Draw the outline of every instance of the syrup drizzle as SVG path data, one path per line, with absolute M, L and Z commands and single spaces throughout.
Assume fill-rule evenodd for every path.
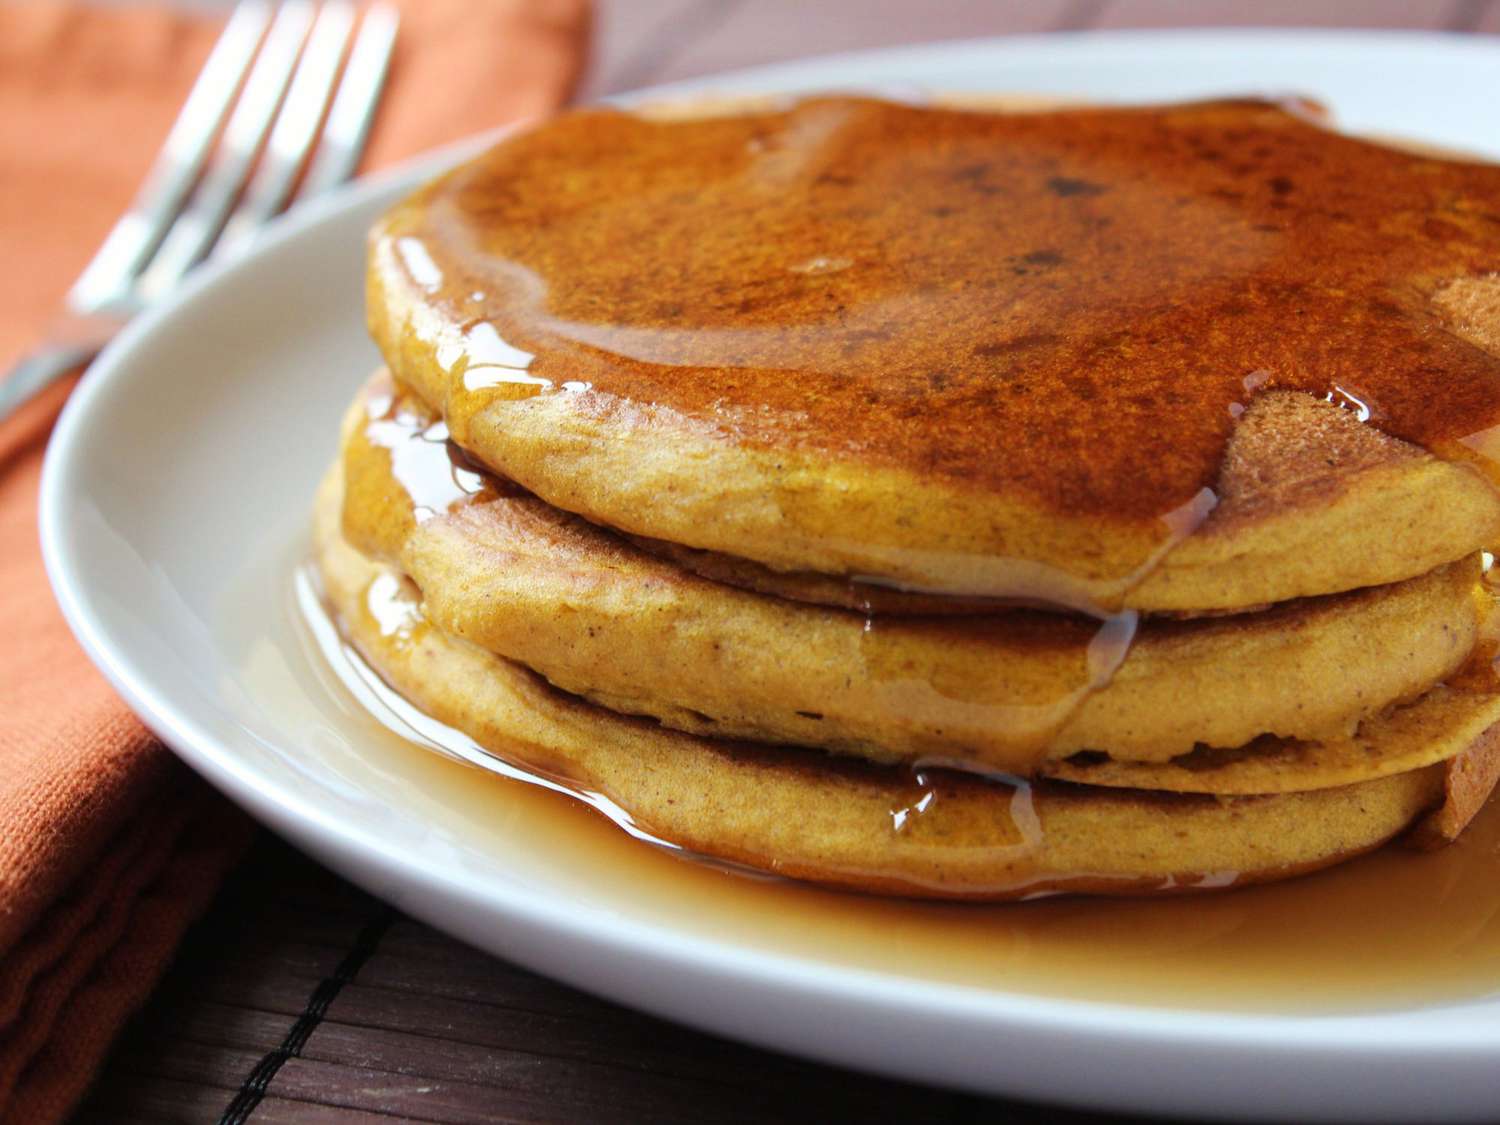
M 387 451 L 390 471 L 406 494 L 413 520 L 419 524 L 465 503 L 493 499 L 515 491 L 506 483 L 483 470 L 451 439 L 446 422 L 431 419 L 396 389 L 388 379 L 381 379 L 368 395 L 363 436 L 370 445 Z
M 890 810 L 892 832 L 916 841 L 941 843 L 944 838 L 944 827 L 941 821 L 942 799 L 945 783 L 951 784 L 955 776 L 976 773 L 964 765 L 933 760 L 913 767 L 909 772 L 912 796 Z M 1026 779 L 998 772 L 988 772 L 980 775 L 1012 792 L 1008 803 L 1008 825 L 1016 838 L 1000 845 L 1001 849 L 1023 852 L 1040 847 L 1044 831 L 1034 805 L 1034 786 Z
M 603 109 L 571 114 L 513 138 L 414 197 L 388 219 L 385 237 L 419 245 L 443 278 L 399 258 L 438 315 L 408 328 L 448 375 L 445 412 L 461 441 L 467 420 L 500 402 L 582 393 L 579 412 L 659 412 L 748 448 L 812 452 L 1020 499 L 1061 516 L 1139 530 L 1143 547 L 1116 563 L 1125 590 L 1208 515 L 1226 443 L 1248 397 L 1269 388 L 1305 391 L 1445 458 L 1477 463 L 1493 478 L 1500 409 L 1500 360 L 1456 334 L 1440 303 L 1449 281 L 1488 277 L 1500 268 L 1500 168 L 1379 147 L 1324 129 L 1303 104 L 1233 101 L 1149 108 L 998 114 L 821 97 L 776 112 L 663 123 Z M 1069 559 L 1049 558 L 1003 593 L 1091 610 L 1068 587 Z M 467 370 L 488 365 L 485 340 L 500 340 L 510 358 L 476 384 Z
M 1138 625 L 1138 614 L 1130 609 L 1096 620 L 1025 609 L 997 609 L 989 615 L 969 617 L 865 617 L 855 653 L 861 677 L 878 692 L 884 714 L 922 727 L 933 745 L 983 738 L 991 758 L 1003 751 L 1012 767 L 1020 770 L 1041 757 L 1055 736 L 1091 694 L 1106 687 L 1128 654 Z M 522 499 L 535 503 L 524 491 L 476 467 L 423 408 L 383 379 L 368 397 L 364 435 L 370 446 L 386 453 L 390 475 L 417 525 L 466 505 Z M 974 683 L 972 672 L 984 659 L 914 666 L 910 648 L 916 635 L 925 635 L 931 651 L 955 652 L 990 644 L 1006 648 L 1025 644 L 1045 651 L 1062 649 L 1068 664 L 1047 687 Z M 524 661 L 521 653 L 501 653 Z M 373 604 L 370 613 L 384 620 Z
M 372 394 L 367 401 L 367 421 L 363 436 L 373 445 L 388 451 L 393 475 L 400 481 L 410 500 L 413 518 L 420 523 L 488 490 L 493 491 L 485 474 L 473 466 L 466 456 L 450 439 L 446 422 L 423 419 L 391 391 Z
M 633 838 L 668 851 L 686 854 L 684 848 L 643 831 L 626 811 L 603 795 L 580 788 L 535 768 L 523 768 L 483 748 L 470 737 L 424 713 L 385 683 L 343 637 L 323 603 L 315 570 L 305 565 L 293 574 L 293 596 L 297 618 L 320 657 L 366 713 L 387 730 L 411 745 L 498 776 L 561 795 L 590 807 Z M 366 609 L 379 624 L 383 635 L 408 642 L 426 625 L 422 618 L 415 593 L 392 574 L 383 575 L 372 582 L 366 594 Z M 694 855 L 700 862 L 757 875 L 753 871 L 712 858 Z
M 342 659 L 348 653 L 307 572 L 286 583 L 304 544 L 246 574 L 247 586 L 226 600 L 225 634 L 243 649 L 245 678 L 286 717 L 291 744 L 310 747 L 370 801 L 414 804 L 426 837 L 466 870 L 502 865 L 506 877 L 539 895 L 577 896 L 621 917 L 760 952 L 969 988 L 1188 1009 L 1320 1013 L 1367 1011 L 1478 998 L 1500 990 L 1500 881 L 1493 876 L 1500 849 L 1500 801 L 1492 801 L 1457 844 L 1434 853 L 1396 847 L 1290 882 L 1244 888 L 1230 895 L 1105 900 L 1056 898 L 1022 904 L 946 904 L 848 894 L 786 880 L 694 862 L 673 846 L 640 848 L 608 808 L 599 813 L 533 774 L 518 776 L 491 754 L 473 762 L 452 755 L 449 739 L 423 735 L 427 718 L 372 675 L 362 681 Z M 1213 886 L 1224 873 L 1204 873 L 1199 880 Z M 282 605 L 286 613 L 265 615 L 267 604 Z
M 614 800 L 569 776 L 567 767 L 510 759 L 491 751 L 466 734 L 430 716 L 388 685 L 348 640 L 324 602 L 316 569 L 310 564 L 297 568 L 292 581 L 295 613 L 323 664 L 381 726 L 405 741 L 495 775 L 567 797 L 595 811 L 635 839 L 697 863 L 762 879 L 775 877 L 760 870 L 696 851 L 650 831 Z M 847 760 L 829 760 L 814 766 L 801 750 L 741 747 L 730 751 L 740 759 L 761 758 L 815 770 L 902 776 L 913 790 L 908 803 L 891 809 L 892 832 L 919 846 L 946 850 L 960 847 L 983 856 L 996 870 L 1003 870 L 1007 859 L 1040 846 L 1043 828 L 1033 805 L 1033 784 L 1010 775 L 951 769 L 938 761 L 913 771 L 898 771 Z M 376 623 L 382 637 L 399 647 L 416 644 L 431 627 L 421 611 L 419 592 L 408 582 L 386 571 L 373 580 L 364 592 L 362 610 Z M 992 818 L 987 839 L 974 841 L 970 832 L 955 833 L 945 814 L 945 794 L 957 803 L 974 796 L 975 787 L 1010 793 L 1006 815 Z M 1029 884 L 997 882 L 995 892 L 1022 890 Z M 1057 892 L 1040 890 L 1035 897 L 1045 897 Z
M 1125 610 L 1091 624 L 1034 611 L 1014 610 L 985 617 L 898 618 L 866 617 L 858 651 L 864 678 L 879 686 L 890 715 L 926 715 L 936 738 L 961 740 L 965 731 L 983 730 L 1004 741 L 1017 763 L 1041 760 L 1049 744 L 1091 694 L 1106 688 L 1129 653 L 1140 619 L 1135 611 Z M 992 698 L 974 701 L 973 666 L 955 665 L 963 671 L 944 677 L 941 670 L 921 672 L 912 665 L 908 641 L 913 632 L 924 632 L 952 650 L 990 634 L 1011 644 L 1024 637 L 1041 646 L 1066 638 L 1075 645 L 1083 630 L 1093 631 L 1070 670 L 1048 694 L 1026 698 L 1024 702 L 1004 703 Z

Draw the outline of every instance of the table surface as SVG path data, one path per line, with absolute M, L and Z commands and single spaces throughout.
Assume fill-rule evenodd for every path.
M 268 835 L 226 885 L 209 914 L 195 927 L 152 1001 L 128 1027 L 82 1110 L 81 1122 L 390 1122 L 392 1118 L 457 1123 L 499 1121 L 905 1120 L 1084 1123 L 1113 1120 L 887 1081 L 774 1055 L 689 1031 L 585 995 L 482 954 L 392 910 Z M 726 69 L 814 54 L 962 37 L 1103 27 L 1257 25 L 1403 27 L 1500 33 L 1500 0 L 1058 0 L 605 0 L 600 5 L 595 56 L 583 97 Z

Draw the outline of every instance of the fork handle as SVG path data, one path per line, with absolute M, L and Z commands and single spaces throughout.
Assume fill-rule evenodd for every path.
M 0 384 L 0 422 L 5 421 L 27 401 L 42 390 L 75 369 L 88 364 L 98 353 L 99 347 L 93 343 L 44 346 L 23 357 L 7 374 Z

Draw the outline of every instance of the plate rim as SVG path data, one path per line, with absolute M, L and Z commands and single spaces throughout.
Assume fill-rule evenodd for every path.
M 129 655 L 129 639 L 113 635 L 93 609 L 88 584 L 68 549 L 68 526 L 88 490 L 76 479 L 81 441 L 112 382 L 129 379 L 131 356 L 162 327 L 192 315 L 201 302 L 269 252 L 397 188 L 409 187 L 493 139 L 494 130 L 417 157 L 318 200 L 278 223 L 246 260 L 208 266 L 170 298 L 135 319 L 107 349 L 64 406 L 48 445 L 41 478 L 39 521 L 44 565 L 65 619 L 90 658 L 129 705 L 175 753 L 232 799 L 312 850 L 366 870 L 376 869 L 389 884 L 435 889 L 450 901 L 477 903 L 563 937 L 654 960 L 664 968 L 689 967 L 704 977 L 776 988 L 819 1000 L 877 1008 L 888 1015 L 959 1021 L 991 1033 L 1065 1033 L 1070 1041 L 1146 1049 L 1255 1051 L 1265 1060 L 1315 1054 L 1325 1061 L 1448 1060 L 1500 1061 L 1500 1028 L 1489 1041 L 1475 1043 L 1473 1028 L 1438 1019 L 1417 1034 L 1403 1025 L 1412 1010 L 1324 1015 L 1237 1012 L 1061 998 L 927 981 L 788 955 L 743 949 L 632 920 L 580 918 L 580 908 L 455 876 L 319 808 L 316 801 L 261 775 L 151 681 L 150 667 Z M 1440 31 L 1365 30 L 1361 31 L 1281 29 L 1205 29 L 1098 31 L 969 39 L 818 56 L 666 84 L 608 100 L 630 101 L 705 89 L 762 84 L 829 67 L 946 57 L 954 51 L 1027 51 L 1043 40 L 1054 49 L 1066 43 L 1139 51 L 1161 41 L 1198 44 L 1235 35 L 1237 44 L 1252 41 L 1394 47 L 1410 41 L 1500 57 L 1500 42 Z

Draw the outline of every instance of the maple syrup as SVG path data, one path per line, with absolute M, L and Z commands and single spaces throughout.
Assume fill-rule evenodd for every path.
M 461 443 L 470 419 L 496 402 L 584 395 L 575 415 L 661 411 L 746 449 L 811 453 L 817 462 L 893 467 L 964 492 L 1000 496 L 1071 521 L 1135 530 L 1114 589 L 1128 590 L 1208 515 L 1234 420 L 1254 394 L 1276 389 L 1307 392 L 1445 458 L 1492 467 L 1500 424 L 1500 360 L 1450 331 L 1438 304 L 1447 283 L 1500 271 L 1500 168 L 1375 145 L 1325 129 L 1301 105 L 1245 101 L 1006 114 L 825 96 L 773 112 L 656 121 L 603 108 L 571 113 L 510 139 L 399 205 L 383 233 L 432 314 L 400 326 L 418 346 L 435 325 L 460 326 L 429 341 L 448 384 L 442 408 Z M 1025 590 L 981 590 L 1093 608 L 1068 593 L 1067 571 L 1103 564 L 1078 552 L 1014 574 Z
M 751 448 L 799 450 L 909 468 L 958 487 L 990 490 L 1062 515 L 1145 528 L 1149 545 L 1116 577 L 1128 589 L 1209 515 L 1228 437 L 1253 396 L 1271 388 L 1308 392 L 1391 434 L 1491 475 L 1500 433 L 1500 360 L 1447 330 L 1434 305 L 1446 282 L 1500 270 L 1500 168 L 1399 152 L 1325 131 L 1284 107 L 1252 102 L 1040 115 L 982 114 L 829 97 L 781 112 L 662 124 L 604 110 L 574 114 L 505 144 L 416 197 L 421 233 L 395 231 L 394 248 L 409 276 L 462 332 L 437 344 L 455 434 L 489 404 L 568 394 L 675 411 Z M 862 897 L 727 872 L 630 839 L 628 819 L 602 801 L 471 752 L 463 753 L 366 672 L 310 608 L 280 678 L 337 738 L 352 767 L 390 782 L 465 857 L 547 857 L 536 893 L 577 895 L 694 934 L 852 966 L 971 986 L 1178 1006 L 1316 1010 L 1378 1007 L 1494 993 L 1500 986 L 1500 811 L 1494 800 L 1453 846 L 1428 854 L 1391 847 L 1317 875 L 1226 895 L 961 906 Z M 1059 585 L 994 593 L 1041 596 L 1100 614 L 1076 692 L 1094 691 L 1123 659 L 1135 621 L 1056 596 Z M 917 779 L 911 801 L 891 810 L 893 832 L 919 832 L 934 790 Z M 411 492 L 420 519 L 475 493 L 450 472 L 458 492 Z M 669 247 L 646 278 L 633 247 Z M 879 668 L 881 620 L 872 618 L 866 657 Z M 1071 693 L 1051 705 L 1043 727 L 1083 697 Z M 1025 786 L 1010 811 L 1024 838 Z M 1017 438 L 995 457 L 996 433 Z
M 372 677 L 362 679 L 307 586 L 299 598 L 289 578 L 307 553 L 300 538 L 253 568 L 228 602 L 223 634 L 242 652 L 241 678 L 256 700 L 255 722 L 276 721 L 281 743 L 316 757 L 320 786 L 332 774 L 339 800 L 372 807 L 369 815 L 417 818 L 428 854 L 445 851 L 453 865 L 532 887 L 534 892 L 705 940 L 917 980 L 1068 998 L 1218 1010 L 1321 1012 L 1378 1009 L 1473 998 L 1500 993 L 1500 802 L 1492 801 L 1454 845 L 1428 853 L 1393 845 L 1329 870 L 1277 884 L 1167 898 L 1058 898 L 998 905 L 949 904 L 867 896 L 727 870 L 633 838 L 619 826 L 618 809 L 592 807 L 549 783 L 489 760 L 482 767 L 455 760 L 421 731 L 422 717 Z
M 1128 653 L 1138 625 L 1138 614 L 1128 609 L 1101 619 L 1022 608 L 989 607 L 989 613 L 962 618 L 948 615 L 888 617 L 865 613 L 855 656 L 866 682 L 877 687 L 885 714 L 922 717 L 937 736 L 958 737 L 961 732 L 983 727 L 994 742 L 1003 742 L 1016 765 L 1036 760 L 1091 693 L 1105 688 Z M 385 452 L 389 476 L 404 494 L 402 502 L 416 525 L 464 506 L 519 499 L 535 504 L 534 496 L 476 465 L 450 437 L 446 427 L 385 376 L 378 376 L 367 391 L 362 435 L 367 446 Z M 921 633 L 936 647 L 969 648 L 994 643 L 1008 650 L 1029 649 L 1059 657 L 1061 664 L 1047 664 L 1036 685 L 1012 685 L 1009 695 L 1003 682 L 977 692 L 967 677 L 986 663 L 981 652 L 946 668 L 915 670 L 911 665 L 911 639 Z M 601 527 L 596 533 L 606 541 L 612 534 Z

